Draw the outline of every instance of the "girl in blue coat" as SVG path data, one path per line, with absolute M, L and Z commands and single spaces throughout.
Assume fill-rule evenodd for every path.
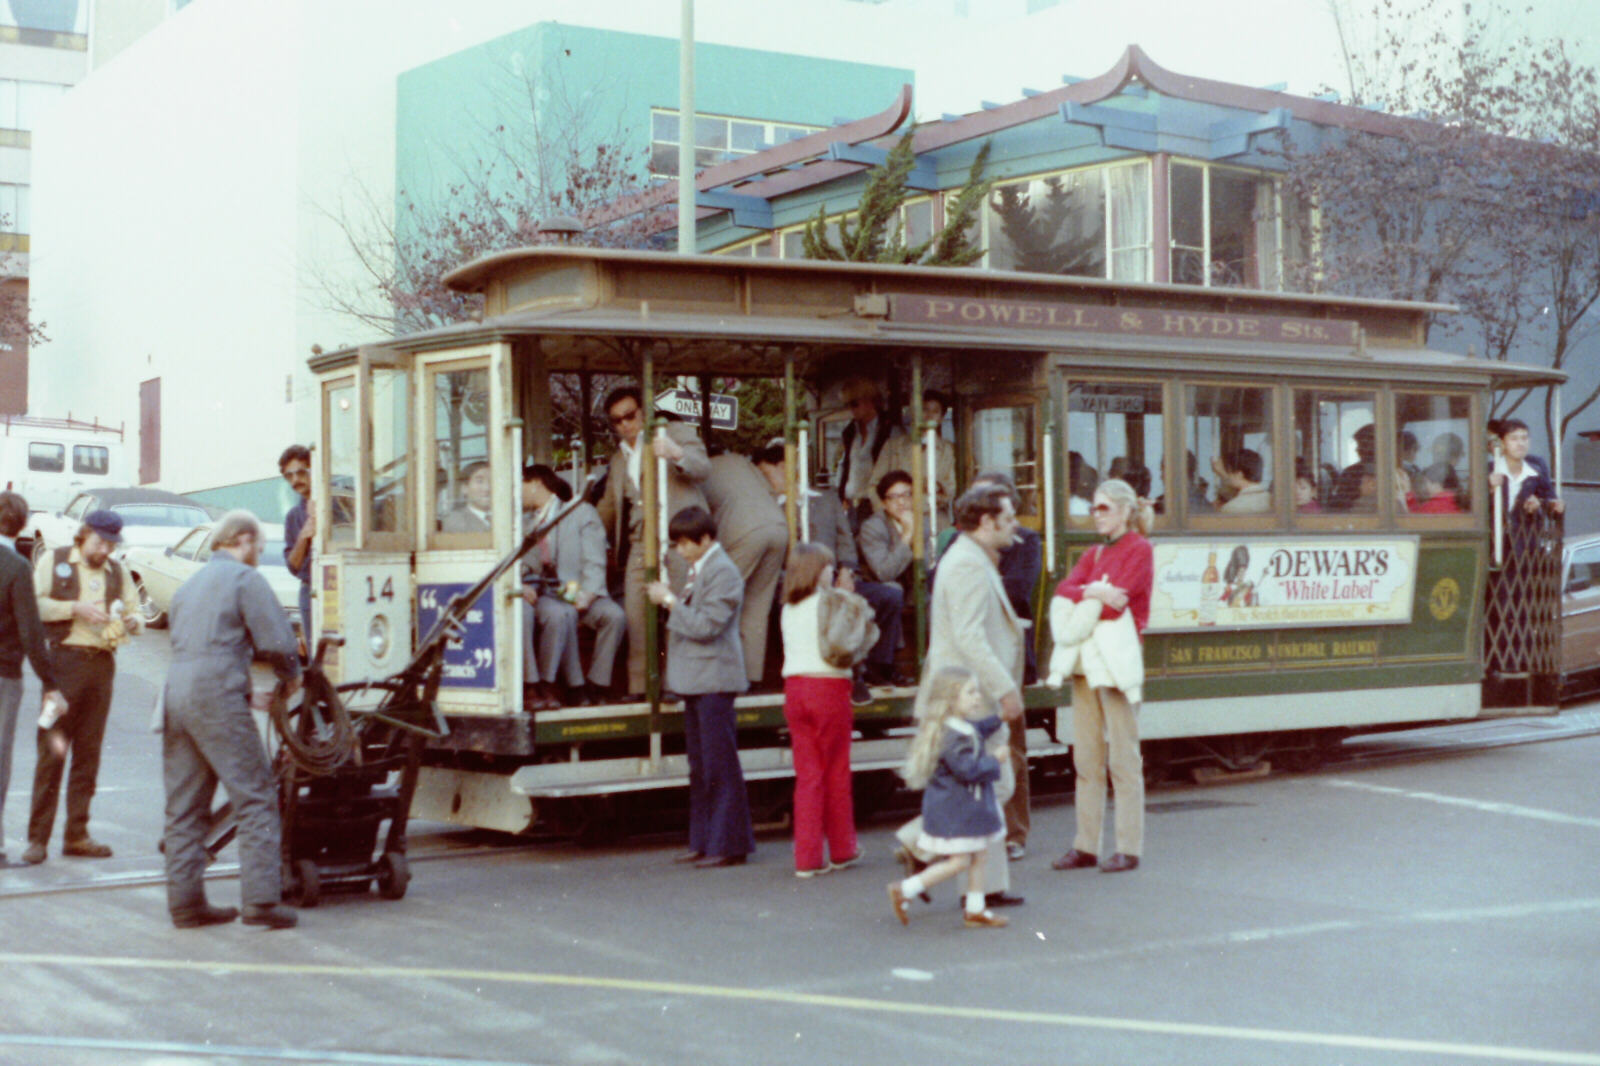
M 1009 922 L 985 908 L 983 867 L 986 849 L 1005 829 L 993 788 L 1001 773 L 1000 763 L 992 747 L 1002 721 L 983 696 L 975 675 L 962 667 L 947 667 L 936 672 L 923 686 L 917 718 L 922 723 L 901 773 L 911 787 L 923 789 L 923 830 L 917 847 L 940 857 L 919 874 L 886 886 L 893 911 L 902 924 L 909 924 L 906 900 L 965 870 L 969 873 L 963 920 L 967 928 L 1000 928 Z

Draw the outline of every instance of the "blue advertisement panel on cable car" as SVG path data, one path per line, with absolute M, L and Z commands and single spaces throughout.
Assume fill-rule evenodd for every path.
M 486 590 L 467 613 L 462 634 L 448 643 L 443 660 L 442 686 L 493 690 L 496 686 L 495 639 L 491 598 L 492 590 Z M 422 633 L 429 632 L 450 600 L 470 587 L 469 583 L 420 584 L 418 600 L 418 626 Z

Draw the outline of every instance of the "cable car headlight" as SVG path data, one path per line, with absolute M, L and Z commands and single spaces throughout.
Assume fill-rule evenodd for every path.
M 391 627 L 386 615 L 379 614 L 374 616 L 369 624 L 368 635 L 369 650 L 376 661 L 386 658 L 391 646 Z

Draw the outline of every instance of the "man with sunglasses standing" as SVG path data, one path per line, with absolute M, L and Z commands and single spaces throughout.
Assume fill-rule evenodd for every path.
M 604 408 L 619 445 L 610 462 L 605 492 L 596 506 L 624 569 L 624 608 L 628 632 L 628 694 L 643 696 L 646 676 L 645 633 L 648 602 L 645 592 L 644 505 L 642 494 L 642 434 L 648 414 L 639 387 L 629 385 L 614 389 L 606 398 Z M 710 509 L 700 485 L 709 476 L 710 462 L 704 445 L 692 427 L 678 420 L 658 430 L 653 442 L 656 456 L 667 460 L 667 484 L 657 489 L 667 493 L 669 518 L 689 506 Z M 681 586 L 687 567 L 674 553 L 667 553 L 667 567 L 674 586 Z
M 312 545 L 315 535 L 315 516 L 309 507 L 311 484 L 311 452 L 304 444 L 290 444 L 279 458 L 280 473 L 299 498 L 284 518 L 285 543 L 284 556 L 286 568 L 300 580 L 299 601 L 301 628 L 305 649 L 311 649 L 311 597 Z

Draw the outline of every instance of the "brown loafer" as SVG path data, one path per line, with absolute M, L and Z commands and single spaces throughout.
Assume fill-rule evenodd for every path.
M 36 865 L 45 862 L 47 857 L 46 845 L 32 841 L 25 850 L 22 857 L 24 862 L 31 865 Z
M 906 907 L 906 900 L 899 882 L 894 882 L 887 885 L 887 891 L 893 912 L 902 925 L 909 925 L 909 917 Z
M 75 841 L 64 841 L 62 851 L 64 856 L 91 858 L 110 858 L 113 854 L 112 848 L 92 838 L 86 837 Z
M 1051 869 L 1061 871 L 1091 867 L 1097 865 L 1098 861 L 1097 856 L 1074 848 L 1070 850 L 1060 858 L 1051 863 Z
M 1136 869 L 1139 864 L 1139 856 L 1129 855 L 1118 852 L 1114 854 L 1100 866 L 1100 871 L 1110 873 L 1130 871 Z
M 243 909 L 242 923 L 248 925 L 262 926 L 270 930 L 291 928 L 297 925 L 298 917 L 295 911 L 280 904 L 268 904 L 264 905 L 246 905 Z
M 218 907 L 203 903 L 197 906 L 170 911 L 173 925 L 178 928 L 197 928 L 212 925 L 230 923 L 238 917 L 239 911 L 233 907 Z
M 964 927 L 969 928 L 1002 928 L 1009 925 L 1009 920 L 1005 917 L 996 915 L 991 911 L 987 909 L 980 912 L 974 913 L 968 912 L 964 913 Z

